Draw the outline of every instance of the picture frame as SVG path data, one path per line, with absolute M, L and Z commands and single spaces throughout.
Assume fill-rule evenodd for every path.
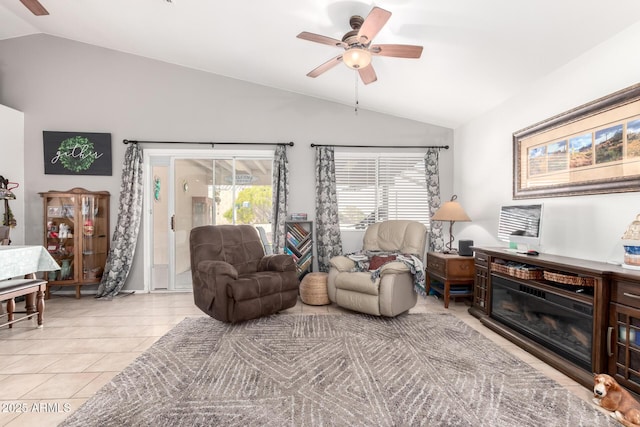
M 58 218 L 62 216 L 62 207 L 60 206 L 48 206 L 47 209 L 47 216 L 51 218 Z
M 554 197 L 640 191 L 640 83 L 555 116 L 513 133 L 513 199 L 521 199 Z
M 111 133 L 76 132 L 43 131 L 44 174 L 65 175 L 97 175 L 112 176 Z
M 61 208 L 61 216 L 65 218 L 74 218 L 75 214 L 75 207 L 72 205 L 63 205 Z

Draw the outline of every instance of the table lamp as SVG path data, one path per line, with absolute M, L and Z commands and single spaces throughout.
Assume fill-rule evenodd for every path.
M 457 251 L 452 248 L 454 238 L 452 231 L 454 222 L 459 221 L 467 222 L 471 220 L 462 207 L 456 200 L 458 195 L 453 195 L 450 201 L 444 203 L 435 213 L 430 220 L 441 221 L 450 221 L 449 234 L 450 238 L 448 244 L 445 245 L 445 253 L 454 253 Z

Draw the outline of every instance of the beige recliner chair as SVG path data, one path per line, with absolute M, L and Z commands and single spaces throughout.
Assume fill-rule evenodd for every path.
M 333 257 L 330 261 L 330 268 L 327 282 L 329 299 L 344 308 L 373 315 L 393 317 L 414 307 L 417 301 L 417 294 L 414 288 L 414 276 L 411 272 L 411 267 L 405 262 L 396 260 L 387 261 L 382 257 L 375 258 L 375 252 L 411 255 L 424 263 L 427 239 L 427 226 L 415 221 L 401 220 L 391 220 L 370 225 L 365 232 L 362 253 L 369 255 L 369 264 L 360 264 L 369 267 L 372 271 L 360 271 L 354 257 L 340 256 Z M 424 274 L 423 270 L 417 274 Z

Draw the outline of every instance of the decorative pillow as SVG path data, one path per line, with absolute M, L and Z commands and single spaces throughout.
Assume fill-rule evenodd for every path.
M 373 256 L 370 261 L 369 266 L 369 270 L 375 270 L 379 269 L 382 265 L 388 262 L 392 261 L 396 259 L 396 255 L 390 255 L 386 256 Z

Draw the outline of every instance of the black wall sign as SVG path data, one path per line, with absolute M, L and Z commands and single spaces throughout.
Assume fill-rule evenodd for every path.
M 48 131 L 43 131 L 44 155 L 44 164 L 45 174 L 84 175 L 112 175 L 111 138 L 111 133 L 62 132 Z

